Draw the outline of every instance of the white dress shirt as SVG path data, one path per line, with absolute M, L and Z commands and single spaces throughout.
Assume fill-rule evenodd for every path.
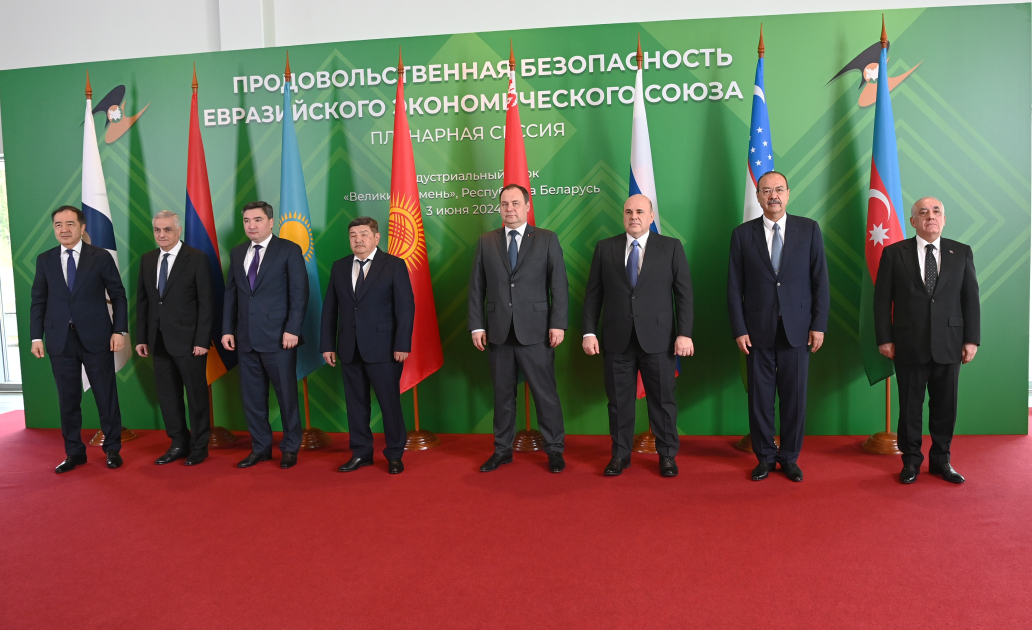
M 167 256 L 167 268 L 168 276 L 171 276 L 171 271 L 178 254 L 182 248 L 183 242 L 178 240 L 177 243 L 170 251 L 166 252 L 162 250 L 159 251 L 156 280 L 156 287 L 160 287 L 161 262 Z
M 644 234 L 636 239 L 629 234 L 625 234 L 626 238 L 624 261 L 624 268 L 626 268 L 632 248 L 632 242 L 637 239 L 639 246 L 639 251 L 638 270 L 641 270 L 644 258 L 648 238 L 651 230 L 646 230 Z M 592 333 L 582 334 L 582 338 L 590 336 L 597 336 Z
M 769 255 L 772 255 L 772 247 L 774 231 L 773 227 L 775 223 L 763 215 L 762 217 L 765 233 L 765 237 Z M 778 224 L 783 245 L 785 245 L 787 217 L 787 212 L 776 222 Z
M 354 257 L 352 275 L 352 285 L 353 291 L 356 287 L 358 278 L 359 269 L 363 269 L 363 278 L 367 278 L 371 264 L 371 263 L 378 248 L 374 248 L 364 260 L 369 261 L 365 263 L 364 267 L 359 264 L 360 260 L 357 255 Z
M 504 232 L 506 252 L 508 252 L 509 243 L 513 239 L 510 235 L 511 232 L 516 232 L 516 242 L 517 252 L 518 252 L 522 244 L 526 228 L 529 223 L 526 222 L 517 228 L 510 228 L 507 226 L 503 227 Z M 472 334 L 485 331 L 485 329 L 476 329 L 470 332 Z
M 920 273 L 920 278 L 924 283 L 925 275 L 925 269 L 926 247 L 929 243 L 919 236 L 916 236 L 917 250 Z M 936 263 L 936 269 L 937 273 L 941 271 L 941 236 L 929 244 L 933 244 L 933 253 Z
M 249 268 L 255 252 L 255 244 L 253 241 L 249 246 L 243 262 L 244 273 L 246 278 L 249 271 Z M 259 258 L 258 271 L 260 271 L 260 266 L 268 249 L 268 247 L 273 235 L 271 233 L 265 240 L 256 244 L 262 247 L 259 254 Z

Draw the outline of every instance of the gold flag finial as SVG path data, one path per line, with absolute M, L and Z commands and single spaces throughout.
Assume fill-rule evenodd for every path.
M 882 14 L 882 31 L 880 40 L 882 49 L 886 49 L 889 47 L 889 43 L 885 26 L 884 14 Z
M 92 99 L 92 89 L 90 84 L 88 70 L 86 72 L 86 80 L 85 95 L 87 99 Z
M 286 82 L 291 80 L 291 72 L 289 62 L 289 50 L 286 53 L 286 64 L 284 77 Z
M 193 66 L 193 70 L 192 89 L 194 94 L 196 94 L 198 90 L 198 83 L 196 73 L 196 65 L 194 62 Z
M 758 50 L 758 58 L 764 58 L 765 49 L 763 37 L 763 26 L 761 22 L 760 30 L 760 34 L 758 47 L 757 52 Z
M 637 69 L 641 70 L 645 68 L 643 68 L 643 56 L 640 39 L 640 31 L 638 37 L 638 44 L 636 62 L 637 60 Z
M 401 47 L 399 45 L 399 63 L 397 73 L 398 71 L 398 77 L 404 84 L 404 76 L 405 68 L 403 62 Z
M 515 71 L 515 59 L 513 49 L 512 40 L 510 37 L 510 54 L 509 63 L 510 71 Z

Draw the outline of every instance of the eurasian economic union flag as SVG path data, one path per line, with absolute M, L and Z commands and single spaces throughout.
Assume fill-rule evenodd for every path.
M 774 161 L 768 111 L 764 89 L 764 59 L 761 55 L 758 59 L 756 70 L 753 97 L 746 182 L 744 198 L 743 223 L 759 217 L 764 213 L 757 199 L 757 182 L 764 173 L 774 170 Z
M 82 175 L 82 207 L 86 221 L 86 242 L 105 249 L 110 253 L 118 267 L 117 249 L 105 181 L 100 157 L 92 111 L 91 97 L 86 100 L 84 128 Z M 123 350 L 115 354 L 115 368 L 118 372 L 128 361 L 131 356 L 132 345 L 127 334 Z M 84 371 L 82 373 L 84 391 L 91 387 Z M 113 313 L 108 299 L 109 316 Z
M 282 136 L 280 218 L 279 237 L 295 242 L 301 247 L 305 260 L 309 284 L 309 300 L 302 330 L 305 343 L 298 347 L 296 377 L 302 379 L 325 363 L 319 350 L 319 340 L 322 305 L 322 299 L 307 197 L 302 166 L 293 119 L 290 86 L 291 75 L 288 61 L 283 89 L 284 99 Z
M 905 238 L 901 182 L 887 67 L 887 40 L 883 32 L 883 47 L 880 54 L 875 113 L 871 174 L 865 237 L 865 266 L 862 287 L 860 317 L 860 331 L 862 356 L 866 374 L 871 386 L 895 373 L 893 363 L 878 352 L 873 320 L 873 294 L 882 252 L 886 246 Z

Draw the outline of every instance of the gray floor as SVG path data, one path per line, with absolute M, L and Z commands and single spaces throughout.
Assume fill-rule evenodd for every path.
M 3 413 L 15 410 L 23 410 L 24 406 L 23 397 L 21 392 L 11 393 L 13 392 L 0 392 L 0 413 Z

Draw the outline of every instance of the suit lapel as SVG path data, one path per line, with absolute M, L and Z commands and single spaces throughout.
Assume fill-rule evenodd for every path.
M 523 261 L 528 257 L 535 241 L 535 231 L 534 227 L 528 224 L 525 229 L 519 249 L 517 257 L 517 261 L 516 268 L 511 271 L 514 273 L 523 265 Z
M 166 280 L 165 289 L 166 295 L 172 283 L 182 273 L 180 273 L 189 262 L 189 254 L 184 243 L 177 255 L 176 260 Z M 157 287 L 157 277 L 160 272 L 160 260 L 164 252 L 159 249 L 155 267 L 153 286 Z
M 62 266 L 64 257 L 63 253 L 64 247 L 60 246 L 53 250 L 53 253 L 50 257 L 50 264 L 52 264 L 53 268 L 56 272 L 56 278 L 63 280 L 64 290 L 70 294 L 67 283 L 64 276 L 64 272 Z
M 631 286 L 626 270 L 626 264 L 624 258 L 626 251 L 627 242 L 626 237 L 626 233 L 608 240 L 611 240 L 611 250 L 608 254 L 611 258 L 615 268 L 619 270 L 619 274 L 627 287 L 633 291 L 634 287 Z
M 387 262 L 383 252 L 377 248 L 377 251 L 371 262 L 369 263 L 370 267 L 364 279 L 360 292 L 356 296 L 356 301 L 361 300 L 364 295 L 368 292 L 370 284 L 376 280 L 377 276 L 381 273 Z
M 760 258 L 771 275 L 775 275 L 773 267 L 770 258 L 770 253 L 766 244 L 765 227 L 762 217 L 754 221 L 753 234 L 753 239 Z M 784 248 L 782 251 L 782 265 L 784 262 Z
M 76 279 L 74 288 L 70 294 L 74 296 L 79 290 L 83 283 L 81 281 L 95 264 L 94 256 L 95 254 L 93 249 L 87 247 L 84 243 L 80 253 L 79 260 L 76 270 Z M 103 253 L 107 254 L 106 249 Z
M 506 229 L 504 227 L 497 231 L 496 241 L 498 248 L 499 254 L 503 262 L 503 265 L 511 276 L 514 270 L 510 264 L 508 255 L 506 239 Z
M 264 263 L 271 262 L 279 252 L 279 238 L 273 235 L 265 252 L 260 259 L 255 285 L 252 292 L 256 291 L 260 285 L 267 272 L 269 266 Z
M 925 284 L 920 272 L 920 268 L 917 260 L 916 237 L 904 240 L 903 250 L 902 253 L 904 265 L 907 273 L 912 279 L 922 290 L 926 290 Z
M 940 239 L 940 260 L 938 278 L 933 292 L 933 296 L 940 291 L 941 287 L 948 282 L 954 270 L 954 260 L 955 256 L 947 243 L 946 239 Z
M 354 254 L 347 256 L 343 259 L 346 270 L 345 281 L 346 289 L 349 296 L 351 297 L 352 301 L 357 301 L 352 282 L 354 266 Z
M 661 253 L 659 251 L 662 246 L 658 237 L 658 233 L 650 233 L 645 248 L 650 250 L 650 254 L 646 255 L 643 250 L 640 254 L 645 257 L 641 261 L 641 266 L 639 270 L 638 283 L 640 285 L 643 278 L 649 270 L 656 266 L 656 261 Z

